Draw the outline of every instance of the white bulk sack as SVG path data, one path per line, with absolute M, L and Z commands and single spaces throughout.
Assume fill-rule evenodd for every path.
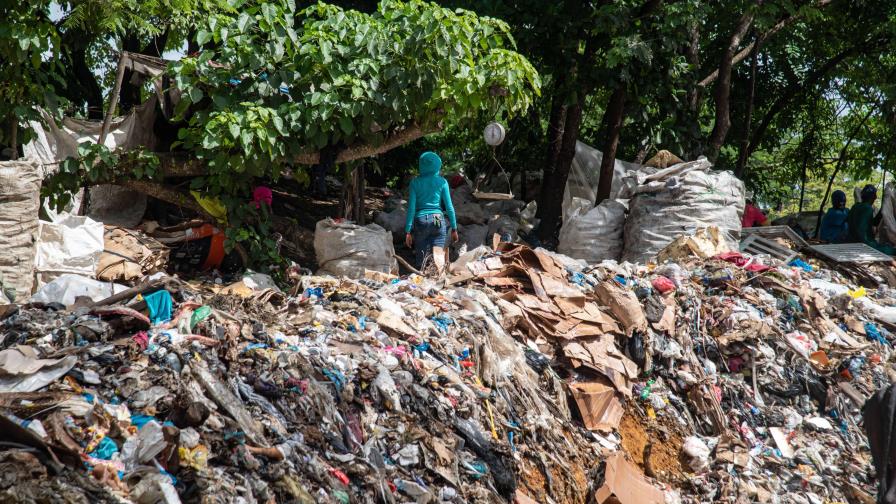
M 644 171 L 631 173 L 625 178 L 619 197 L 631 200 L 624 230 L 623 261 L 643 263 L 655 257 L 658 252 L 680 235 L 691 235 L 699 229 L 716 226 L 732 249 L 736 249 L 739 240 L 744 203 L 744 184 L 729 171 L 718 172 L 712 171 L 710 162 L 703 157 L 695 161 L 683 163 L 651 173 Z
M 882 244 L 892 245 L 896 244 L 896 186 L 892 182 L 888 182 L 885 187 L 883 195 L 881 211 L 881 222 L 878 232 L 878 239 Z
M 40 286 L 66 273 L 79 275 L 91 278 L 95 276 L 97 265 L 104 249 L 104 225 L 85 216 L 78 216 L 65 213 L 60 215 L 55 222 L 40 221 L 39 225 L 35 258 L 35 275 Z
M 391 233 L 376 224 L 360 226 L 348 221 L 337 222 L 331 219 L 326 219 L 318 222 L 315 229 L 314 247 L 320 273 L 357 278 L 364 277 L 365 270 L 369 270 L 390 273 L 397 271 L 397 263 L 395 259 Z
M 568 212 L 573 198 L 581 198 L 592 202 L 596 201 L 597 194 L 600 178 L 600 167 L 603 155 L 601 151 L 577 140 L 575 156 L 572 162 L 564 193 L 563 206 L 563 216 L 564 222 L 568 217 Z M 623 184 L 623 179 L 628 173 L 643 169 L 641 165 L 614 159 L 614 175 L 611 185 L 611 191 L 608 199 L 623 199 L 617 196 Z
M 573 198 L 568 211 L 567 220 L 562 226 L 559 237 L 558 252 L 575 259 L 583 260 L 591 264 L 599 263 L 605 260 L 619 260 L 623 250 L 623 233 L 626 209 L 624 205 L 614 200 L 606 200 L 596 207 L 592 207 L 591 202 L 580 198 Z
M 41 173 L 39 165 L 33 162 L 15 161 L 0 162 L 0 290 L 12 291 L 18 299 L 27 298 L 31 293 L 33 280 L 32 275 L 36 231 L 38 227 L 38 216 L 40 201 Z

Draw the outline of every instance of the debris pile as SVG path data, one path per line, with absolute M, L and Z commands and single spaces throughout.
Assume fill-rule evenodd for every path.
M 358 279 L 294 274 L 286 292 L 258 273 L 229 286 L 156 275 L 124 292 L 96 291 L 56 298 L 47 292 L 37 301 L 0 306 L 0 399 L 2 430 L 0 497 L 4 502 L 45 500 L 49 492 L 74 502 L 458 502 L 695 502 L 866 502 L 875 494 L 870 456 L 860 424 L 863 400 L 890 382 L 896 291 L 884 286 L 870 291 L 813 261 L 787 264 L 766 257 L 705 250 L 698 236 L 661 251 L 665 263 L 642 265 L 608 262 L 590 266 L 562 255 L 505 242 L 468 251 L 452 264 L 449 278 L 400 277 L 369 269 Z

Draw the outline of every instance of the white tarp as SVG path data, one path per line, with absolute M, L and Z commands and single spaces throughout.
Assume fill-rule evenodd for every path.
M 558 252 L 576 259 L 584 260 L 591 264 L 596 264 L 606 260 L 619 260 L 623 249 L 623 232 L 626 208 L 622 203 L 614 200 L 606 200 L 594 208 L 592 201 L 574 197 L 559 236 Z
M 94 301 L 100 301 L 128 289 L 128 286 L 100 281 L 74 274 L 63 274 L 43 286 L 30 298 L 30 302 L 57 303 L 67 306 L 73 305 L 78 297 L 87 297 Z
M 365 269 L 387 273 L 397 271 L 397 262 L 395 258 L 391 233 L 374 223 L 363 227 L 347 221 L 338 222 L 328 218 L 317 223 L 315 232 L 314 247 L 320 272 L 353 278 L 364 278 Z
M 563 222 L 567 219 L 566 212 L 572 202 L 572 198 L 581 198 L 592 203 L 596 201 L 597 192 L 600 176 L 600 167 L 602 160 L 602 152 L 577 140 L 576 150 L 565 189 L 563 203 Z M 611 186 L 611 191 L 609 199 L 616 199 L 622 186 L 622 179 L 630 171 L 642 169 L 641 165 L 616 159 L 614 166 L 614 176 Z
M 0 288 L 14 292 L 17 299 L 25 298 L 31 294 L 33 278 L 32 274 L 36 235 L 38 228 L 39 196 L 42 178 L 39 164 L 27 161 L 0 161 Z
M 68 214 L 61 214 L 55 222 L 40 221 L 34 258 L 34 268 L 38 286 L 48 283 L 60 275 L 68 273 L 93 278 L 95 274 L 97 265 L 104 249 L 104 225 L 87 217 Z
M 643 262 L 653 257 L 678 236 L 693 234 L 697 229 L 717 226 L 732 249 L 736 249 L 739 240 L 744 203 L 744 184 L 729 171 L 713 171 L 711 163 L 703 157 L 695 161 L 683 163 L 661 170 L 647 169 L 627 175 L 618 197 L 629 200 L 629 212 L 624 231 L 624 244 L 623 261 Z
M 78 145 L 85 142 L 97 143 L 102 127 L 102 121 L 81 120 L 65 117 L 59 126 L 46 112 L 42 112 L 43 122 L 30 121 L 29 125 L 36 137 L 23 146 L 24 158 L 39 162 L 42 170 L 41 177 L 45 178 L 58 170 L 59 163 L 70 157 L 78 157 Z M 96 220 L 113 225 L 132 227 L 138 223 L 146 209 L 146 194 L 110 185 L 98 185 L 90 188 L 88 215 Z M 153 94 L 145 103 L 135 107 L 128 115 L 112 119 L 109 132 L 104 140 L 104 145 L 111 150 L 144 147 L 149 150 L 156 150 L 157 140 L 153 128 L 156 118 L 158 98 Z M 77 211 L 80 201 L 80 196 L 66 210 Z M 47 211 L 52 217 L 55 212 Z
M 43 111 L 43 122 L 29 121 L 29 126 L 34 132 L 35 138 L 23 146 L 23 152 L 26 159 L 37 161 L 44 166 L 46 176 L 56 171 L 58 163 L 69 157 L 77 157 L 78 145 L 85 142 L 97 143 L 102 126 L 102 121 L 81 120 L 65 117 L 60 127 L 51 117 Z M 153 129 L 155 120 L 158 100 L 154 94 L 145 103 L 135 107 L 128 115 L 113 119 L 103 145 L 110 149 L 145 147 L 150 150 L 154 150 L 157 142 Z

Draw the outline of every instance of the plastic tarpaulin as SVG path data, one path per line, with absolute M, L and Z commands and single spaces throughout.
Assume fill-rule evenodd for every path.
M 98 143 L 103 121 L 90 121 L 64 117 L 60 126 L 47 114 L 43 112 L 43 122 L 30 121 L 29 125 L 36 137 L 23 146 L 24 158 L 40 163 L 42 170 L 42 178 L 56 172 L 60 162 L 70 157 L 78 157 L 78 145 L 85 142 Z M 131 227 L 138 223 L 146 209 L 146 194 L 112 185 L 100 185 L 89 188 L 89 203 L 88 215 L 96 220 L 110 224 Z M 136 107 L 127 115 L 113 119 L 103 145 L 111 150 L 144 147 L 150 150 L 156 149 L 157 141 L 153 128 L 156 119 L 158 98 L 154 94 L 143 104 Z M 77 209 L 73 204 L 68 210 Z M 48 212 L 51 216 L 56 212 Z
M 59 359 L 39 359 L 37 352 L 30 346 L 17 346 L 0 352 L 0 392 L 5 393 L 34 392 L 46 386 L 64 376 L 78 361 L 78 357 L 73 354 Z
M 631 200 L 625 227 L 623 260 L 631 262 L 643 262 L 652 258 L 678 236 L 692 234 L 700 229 L 716 226 L 732 249 L 736 249 L 740 237 L 741 221 L 744 205 L 744 184 L 729 171 L 713 172 L 711 163 L 703 157 L 695 161 L 683 163 L 651 173 L 647 170 L 626 175 L 619 197 Z
M 573 160 L 564 194 L 563 205 L 563 220 L 566 221 L 566 212 L 572 202 L 572 198 L 580 198 L 592 202 L 596 201 L 597 191 L 600 175 L 600 167 L 602 160 L 602 152 L 577 140 L 575 156 Z M 614 166 L 614 175 L 609 199 L 616 199 L 622 186 L 622 179 L 630 171 L 642 169 L 641 165 L 616 159 Z
M 21 161 L 8 161 L 0 163 L 0 284 L 0 288 L 15 293 L 16 298 L 25 298 L 31 294 L 33 279 L 32 273 L 35 250 L 35 237 L 38 227 L 39 196 L 42 178 L 39 165 L 33 162 Z
M 86 142 L 97 143 L 102 127 L 102 121 L 84 120 L 66 117 L 59 126 L 45 111 L 42 122 L 29 121 L 29 126 L 34 132 L 35 138 L 23 146 L 24 158 L 40 162 L 45 168 L 44 176 L 54 172 L 60 162 L 69 157 L 77 157 L 79 144 Z M 143 104 L 136 107 L 127 115 L 113 119 L 108 133 L 103 144 L 111 150 L 144 147 L 153 151 L 157 143 L 153 128 L 156 117 L 158 99 L 154 94 Z
M 94 301 L 99 301 L 128 289 L 128 286 L 100 281 L 73 274 L 63 274 L 40 288 L 30 299 L 30 302 L 59 303 L 65 306 L 73 305 L 78 297 L 86 297 Z

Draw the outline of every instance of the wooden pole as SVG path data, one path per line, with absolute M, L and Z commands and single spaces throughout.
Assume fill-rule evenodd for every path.
M 127 52 L 122 51 L 119 58 L 115 82 L 111 94 L 108 108 L 106 112 L 97 143 L 101 145 L 104 144 L 105 139 L 108 134 L 111 124 L 113 116 L 119 100 L 120 91 L 123 83 L 124 74 L 128 57 Z

